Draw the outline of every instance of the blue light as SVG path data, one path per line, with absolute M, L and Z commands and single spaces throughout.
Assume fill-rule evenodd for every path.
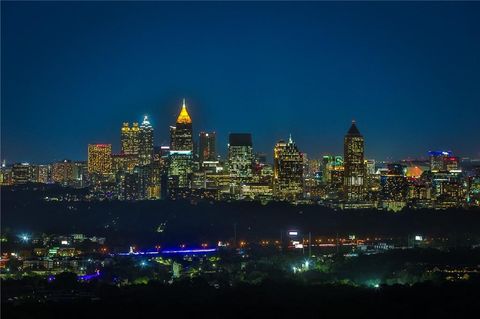
M 192 253 L 205 253 L 214 252 L 218 249 L 214 248 L 210 248 L 212 249 L 196 249 L 178 250 L 166 250 L 162 251 L 162 253 L 167 254 L 173 254 Z
M 431 156 L 451 156 L 452 154 L 452 152 L 450 151 L 430 151 L 427 153 Z
M 100 276 L 100 271 L 97 270 L 96 273 L 92 274 L 90 274 L 79 276 L 78 277 L 79 280 L 90 280 L 94 278 L 96 278 Z
M 78 275 L 77 278 L 78 280 L 85 281 L 92 280 L 90 279 L 96 278 L 100 276 L 100 272 L 98 269 L 94 274 Z M 49 283 L 55 280 L 55 276 L 53 275 L 49 275 L 47 279 Z
M 27 234 L 22 234 L 18 236 L 23 242 L 28 242 L 30 240 L 30 236 Z
M 201 248 L 203 249 L 194 249 L 174 250 L 152 251 L 140 251 L 124 253 L 117 253 L 117 255 L 122 256 L 138 256 L 148 255 L 169 254 L 175 254 L 196 253 L 208 253 L 217 251 L 217 249 L 215 248 L 205 249 Z

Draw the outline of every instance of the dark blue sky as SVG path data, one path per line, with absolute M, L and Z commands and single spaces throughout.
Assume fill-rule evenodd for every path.
M 424 156 L 429 149 L 450 149 L 460 156 L 479 156 L 480 78 L 480 3 L 284 3 L 98 3 L 44 3 L 2 2 L 1 59 L 1 108 L 2 157 L 10 161 L 46 162 L 64 158 L 86 159 L 87 144 L 93 142 L 109 142 L 119 151 L 119 134 L 122 121 L 140 121 L 144 114 L 150 115 L 155 129 L 156 144 L 168 142 L 168 125 L 174 123 L 182 98 L 186 97 L 195 130 L 215 130 L 218 135 L 218 150 L 225 155 L 228 132 L 252 132 L 255 151 L 270 152 L 275 142 L 291 133 L 301 149 L 314 158 L 324 153 L 343 153 L 343 137 L 354 117 L 366 139 L 366 155 L 379 159 Z

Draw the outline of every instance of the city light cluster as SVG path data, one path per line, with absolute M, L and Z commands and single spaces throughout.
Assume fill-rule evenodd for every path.
M 364 145 L 365 140 L 354 120 L 344 138 L 344 153 L 340 155 L 326 155 L 319 159 L 308 158 L 307 154 L 301 151 L 291 136 L 286 140 L 280 140 L 273 147 L 273 165 L 267 162 L 267 154 L 254 152 L 252 135 L 248 133 L 230 133 L 228 138 L 227 157 L 223 160 L 217 153 L 215 132 L 200 132 L 196 141 L 191 119 L 184 99 L 175 125 L 169 127 L 170 145 L 155 146 L 154 141 L 154 129 L 146 115 L 141 124 L 124 122 L 120 129 L 120 154 L 112 153 L 112 144 L 88 144 L 88 161 L 82 162 L 66 160 L 46 165 L 34 165 L 27 163 L 17 163 L 10 166 L 2 165 L 0 179 L 1 185 L 15 185 L 32 183 L 55 183 L 76 188 L 89 188 L 89 194 L 81 200 L 155 200 L 159 199 L 220 200 L 242 200 L 266 202 L 273 201 L 284 201 L 299 204 L 318 204 L 342 209 L 359 208 L 371 208 L 398 211 L 405 207 L 445 209 L 452 207 L 478 206 L 480 202 L 480 161 L 459 158 L 450 151 L 428 151 L 428 160 L 414 160 L 394 162 L 381 162 L 365 158 Z

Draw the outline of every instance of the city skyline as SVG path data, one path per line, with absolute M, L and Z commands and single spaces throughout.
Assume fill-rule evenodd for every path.
M 2 3 L 2 158 L 9 163 L 27 161 L 42 163 L 66 159 L 85 160 L 87 143 L 112 143 L 115 152 L 119 151 L 118 124 L 127 121 L 141 121 L 146 114 L 155 130 L 155 145 L 168 144 L 168 126 L 174 122 L 180 98 L 186 97 L 191 115 L 195 120 L 194 136 L 203 131 L 216 131 L 218 153 L 225 157 L 228 134 L 234 132 L 252 133 L 255 152 L 266 152 L 271 161 L 274 143 L 291 133 L 299 147 L 313 159 L 325 154 L 342 154 L 342 137 L 351 120 L 356 119 L 366 140 L 365 158 L 388 159 L 427 157 L 428 150 L 447 149 L 460 156 L 479 157 L 476 117 L 480 98 L 475 77 L 480 71 L 478 56 L 480 45 L 476 39 L 480 24 L 477 18 L 480 6 L 476 3 L 453 5 L 443 3 L 432 6 L 413 4 L 330 4 L 294 5 L 286 3 L 258 4 L 216 3 L 187 5 L 183 4 L 141 3 L 118 6 L 78 4 L 71 6 L 59 3 L 47 6 L 40 3 Z M 91 26 L 85 25 L 86 20 L 92 21 Z
M 123 126 L 118 131 L 117 138 L 110 141 L 104 140 L 98 141 L 96 138 L 93 142 L 89 142 L 88 145 L 108 145 L 112 146 L 111 155 L 130 154 L 124 150 L 124 145 L 123 136 L 125 128 L 129 128 L 130 123 L 138 129 L 140 123 L 144 126 L 146 122 L 149 128 L 153 132 L 166 130 L 152 126 L 149 120 L 150 115 L 142 115 L 143 122 L 137 121 L 122 121 Z M 365 155 L 365 159 L 369 158 L 381 161 L 391 162 L 406 160 L 427 160 L 431 152 L 447 152 L 452 153 L 452 148 L 445 149 L 425 149 L 424 153 L 416 157 L 412 156 L 407 156 L 404 158 L 391 158 L 380 159 Z M 255 148 L 255 139 L 252 135 L 252 148 L 255 154 L 260 154 L 265 155 L 269 162 L 273 163 L 276 144 L 284 141 L 285 136 L 278 138 L 271 146 L 269 150 L 259 150 Z M 36 162 L 27 160 L 21 161 L 7 161 L 6 157 L 1 159 L 4 161 L 8 164 L 17 163 L 26 163 L 44 164 L 52 162 L 61 162 L 65 160 L 82 161 L 88 160 L 88 150 L 83 158 L 70 158 L 66 157 L 40 162 Z M 189 112 L 191 113 L 190 106 L 186 112 L 186 99 L 183 97 L 178 115 L 173 117 L 179 119 L 183 117 L 188 117 L 188 121 L 193 122 L 190 118 Z M 228 142 L 224 145 L 216 145 L 217 153 L 222 158 L 226 159 L 228 154 Z M 154 147 L 171 147 L 169 139 L 171 136 L 162 140 L 161 144 L 154 138 L 151 139 Z M 206 130 L 193 130 L 192 138 L 194 145 L 199 145 L 201 136 Z M 326 151 L 314 156 L 308 155 L 312 158 L 320 158 L 324 156 L 339 155 L 343 155 L 344 149 L 336 153 Z M 357 121 L 353 118 L 349 123 L 351 126 L 347 133 L 353 128 L 357 130 Z M 214 129 L 210 132 L 217 137 L 218 135 Z M 343 146 L 343 135 L 338 138 Z M 234 132 L 229 132 L 226 136 L 233 134 L 237 134 Z M 292 139 L 292 133 L 288 133 L 289 138 Z M 170 130 L 174 127 L 169 125 Z M 310 154 L 303 151 L 300 153 Z M 303 149 L 309 146 L 302 146 Z
M 130 1 L 0 1 L 1 74 L 0 83 L 0 186 L 1 202 L 0 253 L 1 318 L 53 318 L 65 313 L 78 318 L 147 318 L 172 313 L 177 318 L 207 317 L 212 318 L 373 317 L 465 317 L 480 310 L 480 128 L 480 1 Z

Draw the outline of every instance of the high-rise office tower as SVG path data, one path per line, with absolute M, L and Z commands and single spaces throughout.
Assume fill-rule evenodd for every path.
M 139 154 L 140 142 L 140 128 L 137 122 L 134 122 L 132 126 L 130 127 L 128 122 L 124 122 L 121 131 L 121 150 L 122 154 L 132 155 L 132 154 L 136 155 Z
M 103 175 L 107 175 L 112 173 L 112 159 L 111 155 L 112 151 L 112 144 L 88 144 L 88 172 L 91 176 L 92 174 Z
M 214 132 L 201 132 L 199 135 L 199 159 L 200 165 L 202 165 L 204 161 L 215 161 L 217 160 L 216 155 L 216 133 Z
M 405 175 L 405 169 L 402 165 L 398 164 L 388 164 L 387 169 L 385 173 L 381 175 L 381 190 L 380 194 L 382 200 L 386 201 L 391 200 L 399 201 L 403 201 L 406 199 L 408 191 L 408 184 L 407 179 Z
M 303 154 L 300 152 L 290 136 L 288 142 L 282 140 L 277 143 L 274 148 L 274 175 L 273 180 L 275 197 L 281 200 L 286 200 L 293 201 L 299 199 L 303 193 L 303 183 L 304 163 Z
M 365 199 L 365 177 L 364 148 L 364 138 L 360 133 L 354 121 L 352 121 L 352 125 L 344 138 L 344 196 L 347 201 L 361 201 Z
M 444 159 L 444 166 L 446 171 L 456 171 L 462 168 L 459 167 L 459 158 L 456 156 L 450 156 L 445 158 Z
M 232 133 L 229 135 L 228 154 L 228 163 L 232 188 L 231 191 L 235 194 L 239 192 L 239 187 L 243 184 L 251 181 L 253 174 L 252 167 L 254 158 L 253 153 L 252 138 L 251 134 L 245 133 Z
M 176 122 L 176 126 L 170 126 L 170 132 L 171 138 L 169 156 L 168 179 L 169 189 L 190 187 L 190 178 L 193 168 L 193 140 L 192 138 L 193 134 L 192 121 L 186 108 L 185 100 L 184 98 L 182 108 Z
M 439 172 L 457 170 L 458 168 L 458 161 L 459 163 L 458 157 L 452 156 L 452 151 L 429 151 L 430 161 L 430 168 L 431 172 Z
M 153 147 L 154 143 L 153 140 L 154 132 L 153 128 L 150 123 L 147 116 L 145 116 L 143 121 L 140 126 L 139 135 L 139 157 L 140 165 L 148 165 L 152 162 L 153 152 Z
M 175 127 L 171 127 L 171 150 L 189 151 L 193 151 L 193 134 L 192 121 L 188 113 L 184 99 L 181 111 L 177 119 Z

